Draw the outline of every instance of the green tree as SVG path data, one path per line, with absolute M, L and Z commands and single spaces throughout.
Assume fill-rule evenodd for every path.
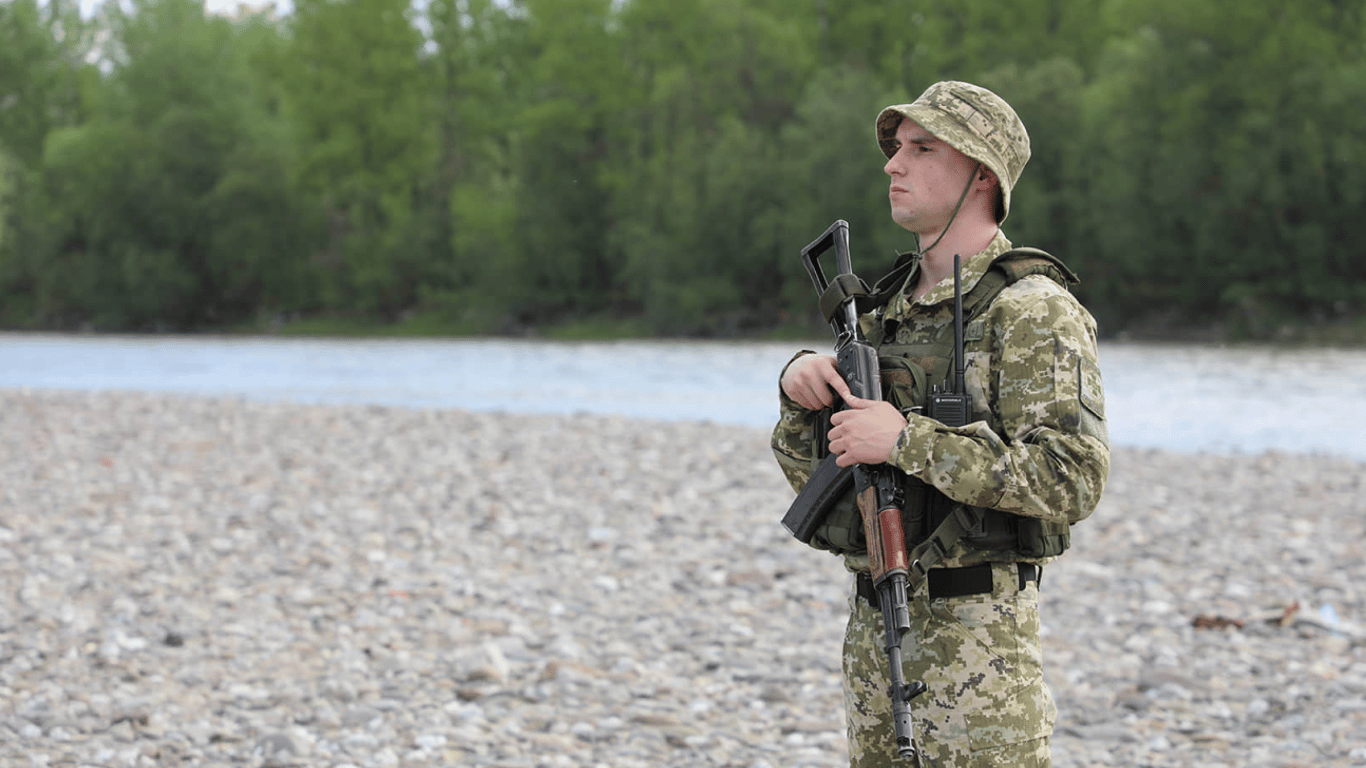
M 32 206 L 36 169 L 41 163 L 44 142 L 49 131 L 78 123 L 83 117 L 82 93 L 95 77 L 95 70 L 84 62 L 89 50 L 89 25 L 81 19 L 77 4 L 66 0 L 38 3 L 33 0 L 5 0 L 0 3 L 0 323 L 28 326 L 34 322 L 34 285 L 35 255 L 29 247 L 41 211 Z
M 206 18 L 196 0 L 134 0 L 82 21 L 72 1 L 0 0 L 0 323 L 52 327 L 205 328 L 283 313 L 321 311 L 390 321 L 412 311 L 437 311 L 473 327 L 504 330 L 605 312 L 642 316 L 663 333 L 736 334 L 813 316 L 810 290 L 797 251 L 835 217 L 851 221 L 858 272 L 870 281 L 914 241 L 890 221 L 872 120 L 880 106 L 909 100 L 938 78 L 972 79 L 1005 95 L 1029 125 L 1035 154 L 1017 189 L 1008 231 L 1014 240 L 1054 250 L 1083 274 L 1080 292 L 1107 331 L 1175 323 L 1219 323 L 1247 335 L 1270 335 L 1285 318 L 1335 319 L 1366 312 L 1366 275 L 1354 215 L 1366 193 L 1365 30 L 1361 4 L 1310 0 L 1291 7 L 1220 0 L 1023 0 L 1017 3 L 929 0 L 434 0 L 414 10 L 403 0 L 301 0 L 287 20 Z
M 1114 13 L 1144 19 L 1136 32 L 1111 40 L 1082 96 L 1080 177 L 1091 181 L 1070 205 L 1093 251 L 1110 253 L 1101 290 L 1105 309 L 1122 325 L 1139 317 L 1167 316 L 1183 323 L 1228 320 L 1248 334 L 1270 333 L 1278 315 L 1321 312 L 1335 301 L 1359 301 L 1360 270 L 1339 255 L 1357 238 L 1338 211 L 1330 178 L 1340 171 L 1353 175 L 1333 149 L 1359 144 L 1363 123 L 1360 110 L 1341 110 L 1342 61 L 1361 54 L 1358 31 L 1360 13 L 1326 1 L 1277 10 L 1215 0 L 1203 4 L 1118 5 Z
M 627 107 L 614 122 L 608 176 L 613 194 L 611 247 L 620 263 L 624 291 L 642 304 L 657 328 L 670 332 L 732 333 L 773 317 L 776 300 L 770 290 L 786 243 L 775 239 L 793 192 L 775 181 L 788 161 L 777 153 L 781 130 L 795 115 L 805 80 L 814 71 L 815 58 L 795 22 L 751 4 L 722 0 L 693 0 L 684 3 L 637 0 L 625 8 L 620 19 L 629 71 Z
M 405 0 L 304 0 L 297 2 L 290 25 L 292 43 L 285 75 L 291 118 L 299 148 L 300 188 L 326 215 L 327 245 L 314 256 L 324 275 L 325 301 L 332 309 L 393 316 L 416 303 L 435 237 L 429 215 L 435 145 L 429 83 L 419 59 L 424 40 L 410 18 L 410 8 Z
M 433 280 L 422 286 L 421 299 L 424 306 L 441 312 L 455 321 L 496 328 L 499 316 L 516 297 L 517 274 L 510 255 L 515 247 L 516 183 L 509 161 L 515 96 L 511 93 L 516 65 L 518 22 L 493 0 L 435 0 L 426 7 L 432 52 L 428 61 L 437 109 L 436 161 L 433 193 L 435 230 L 440 244 L 432 264 Z
M 45 135 L 53 128 L 76 123 L 81 117 L 80 89 L 85 57 L 89 52 L 87 24 L 81 19 L 77 4 L 71 0 L 53 0 L 40 4 L 35 0 L 3 0 L 0 4 L 0 144 L 20 163 L 31 167 L 40 159 Z
M 512 226 L 508 265 L 521 278 L 515 306 L 524 321 L 552 319 L 567 313 L 593 313 L 609 304 L 617 282 L 615 266 L 606 247 L 610 197 L 601 175 L 612 148 L 608 132 L 611 120 L 623 110 L 621 87 L 625 74 L 609 0 L 527 0 L 512 7 L 520 40 L 513 48 L 520 64 L 511 74 L 509 90 L 515 97 L 507 114 L 507 166 L 514 184 L 504 187 L 516 202 L 508 212 Z
M 25 247 L 31 252 L 36 313 L 61 328 L 80 323 L 116 329 L 187 328 L 242 320 L 290 285 L 289 254 L 276 248 L 293 230 L 283 159 L 266 144 L 274 138 L 252 101 L 246 68 L 236 54 L 234 30 L 226 20 L 205 17 L 199 4 L 188 0 L 140 0 L 128 10 L 106 5 L 103 22 L 109 31 L 108 77 L 92 97 L 91 116 L 84 124 L 48 132 L 37 183 L 26 206 L 35 227 Z M 249 199 L 251 219 L 225 224 L 224 211 Z

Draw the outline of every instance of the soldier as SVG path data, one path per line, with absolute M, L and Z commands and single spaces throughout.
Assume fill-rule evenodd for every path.
M 906 678 L 929 687 L 911 702 L 923 766 L 1047 766 L 1055 706 L 1043 678 L 1038 603 L 1041 568 L 1068 547 L 1070 526 L 1094 511 L 1108 473 L 1109 458 L 1094 320 L 1067 290 L 1075 278 L 1061 263 L 1041 251 L 1016 252 L 999 227 L 1009 212 L 1012 191 L 1030 154 L 1028 134 L 1012 107 L 993 92 L 967 83 L 942 82 L 929 87 L 914 103 L 885 108 L 876 120 L 877 141 L 886 157 L 892 218 L 929 246 L 904 256 L 872 292 L 882 303 L 860 319 L 882 362 L 885 400 L 871 401 L 853 397 L 831 357 L 803 351 L 784 368 L 780 382 L 782 415 L 772 437 L 776 455 L 794 489 L 801 489 L 816 461 L 819 412 L 842 399 L 846 407 L 829 418 L 828 447 L 841 465 L 886 463 L 930 488 L 906 497 L 907 549 L 942 531 L 957 504 L 984 509 L 984 524 L 953 546 L 911 598 L 912 628 L 903 641 Z M 811 543 L 842 555 L 856 578 L 844 648 L 843 674 L 851 766 L 900 766 L 893 737 L 884 637 L 857 510 L 848 502 L 832 513 Z M 970 423 L 953 429 L 920 414 L 929 386 L 944 381 L 952 365 L 953 256 L 961 255 L 964 299 L 966 384 L 974 406 Z

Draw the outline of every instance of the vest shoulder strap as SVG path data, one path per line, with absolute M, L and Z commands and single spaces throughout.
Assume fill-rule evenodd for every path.
M 986 273 L 964 298 L 965 323 L 972 320 L 985 311 L 1006 287 L 1028 276 L 1038 274 L 1045 275 L 1066 289 L 1079 282 L 1078 278 L 1061 260 L 1037 248 L 1021 247 L 1004 252 L 994 260 Z
M 996 257 L 981 280 L 964 298 L 965 313 L 974 316 L 984 309 L 1008 286 L 1029 275 L 1043 274 L 1067 289 L 1079 282 L 1079 278 L 1058 258 L 1040 249 L 1029 247 L 1016 247 Z M 869 289 L 865 289 L 868 295 L 860 298 L 860 311 L 867 311 L 884 305 L 900 290 L 905 280 L 920 261 L 913 254 L 902 255 L 892 270 Z
M 1012 282 L 1032 274 L 1045 274 L 1069 290 L 1071 286 L 1080 282 L 1079 278 L 1058 258 L 1040 249 L 1029 247 L 1016 247 L 997 257 L 992 266 L 1001 269 Z

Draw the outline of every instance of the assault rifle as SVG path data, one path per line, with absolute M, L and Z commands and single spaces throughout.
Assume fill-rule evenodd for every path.
M 871 576 L 883 615 L 896 743 L 900 757 L 918 760 L 909 701 L 927 689 L 923 682 L 905 683 L 900 642 L 910 627 L 908 600 L 908 563 L 902 515 L 903 499 L 900 472 L 885 465 L 856 465 L 845 472 L 834 464 L 835 455 L 827 455 L 795 501 L 782 523 L 806 542 L 851 483 L 854 489 L 867 543 Z M 839 219 L 802 251 L 803 262 L 821 298 L 822 309 L 834 332 L 837 367 L 855 397 L 872 400 L 882 400 L 879 362 L 876 349 L 866 340 L 858 324 L 857 296 L 866 295 L 866 289 L 852 273 L 847 222 Z M 834 247 L 838 272 L 833 283 L 826 280 L 818 260 L 821 254 Z

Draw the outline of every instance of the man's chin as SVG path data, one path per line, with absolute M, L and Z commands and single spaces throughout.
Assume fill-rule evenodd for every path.
M 915 232 L 916 217 L 903 209 L 899 209 L 894 207 L 891 211 L 891 217 L 894 222 L 905 229 Z

